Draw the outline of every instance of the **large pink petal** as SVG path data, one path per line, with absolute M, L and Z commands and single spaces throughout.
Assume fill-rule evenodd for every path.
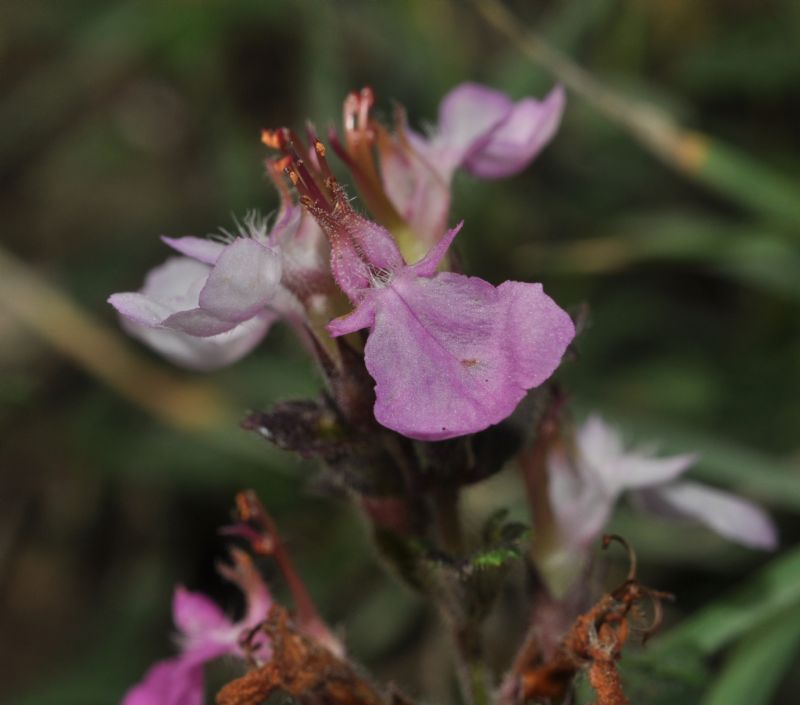
M 275 295 L 280 285 L 281 271 L 280 257 L 275 251 L 249 238 L 239 238 L 225 248 L 218 258 L 199 297 L 200 307 L 217 317 L 229 321 L 239 322 L 249 319 L 265 307 Z
M 669 516 L 692 518 L 704 524 L 723 537 L 749 547 L 770 550 L 776 548 L 778 540 L 776 527 L 766 512 L 749 500 L 724 491 L 697 483 L 685 481 L 643 491 L 645 506 L 659 513 Z
M 516 104 L 503 122 L 494 128 L 485 142 L 468 154 L 464 163 L 464 168 L 477 177 L 487 179 L 503 178 L 517 173 L 526 167 L 550 141 L 558 130 L 565 105 L 565 94 L 562 87 L 558 86 L 542 101 L 527 97 Z
M 571 319 L 542 290 L 541 285 L 507 282 L 497 288 L 482 280 L 446 272 L 431 278 L 416 277 L 407 270 L 388 287 L 375 293 L 376 318 L 365 348 L 366 365 L 376 382 L 375 416 L 380 423 L 410 437 L 425 440 L 439 440 L 479 431 L 507 417 L 529 389 L 541 383 L 553 373 L 575 332 Z

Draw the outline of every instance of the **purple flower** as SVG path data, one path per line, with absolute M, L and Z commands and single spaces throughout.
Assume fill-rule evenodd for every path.
M 383 184 L 389 199 L 420 240 L 429 247 L 439 239 L 445 230 L 450 201 L 450 182 L 455 171 L 461 167 L 478 178 L 493 179 L 508 177 L 523 170 L 551 140 L 559 126 L 565 103 L 565 93 L 559 85 L 541 101 L 531 98 L 525 98 L 515 103 L 504 93 L 473 83 L 465 83 L 457 87 L 445 96 L 440 105 L 438 124 L 427 138 L 408 128 L 402 115 L 398 120 L 396 135 L 380 129 L 378 136 Z
M 444 97 L 440 105 L 438 126 L 425 144 L 420 146 L 438 172 L 447 179 L 459 166 L 482 179 L 505 178 L 523 170 L 552 138 L 559 126 L 565 103 L 565 94 L 560 86 L 555 87 L 542 102 L 529 97 L 515 103 L 502 92 L 473 83 L 464 83 L 454 89 Z
M 375 417 L 381 424 L 413 439 L 440 440 L 480 431 L 510 415 L 528 390 L 544 382 L 556 369 L 575 332 L 571 319 L 542 289 L 542 285 L 507 281 L 496 287 L 478 278 L 435 270 L 461 226 L 449 231 L 424 259 L 411 266 L 406 265 L 387 231 L 350 213 L 329 228 L 332 245 L 332 269 L 339 285 L 357 306 L 352 313 L 329 323 L 328 330 L 335 337 L 369 327 L 370 332 L 365 349 L 366 366 L 376 383 Z
M 177 364 L 195 369 L 208 370 L 231 364 L 247 354 L 260 342 L 278 317 L 303 317 L 301 299 L 315 294 L 330 277 L 320 267 L 320 244 L 324 239 L 314 221 L 297 206 L 285 209 L 270 235 L 263 222 L 251 216 L 240 229 L 242 236 L 225 243 L 195 237 L 163 238 L 164 242 L 185 256 L 171 259 L 149 272 L 141 291 L 114 294 L 108 300 L 119 312 L 128 331 Z
M 633 493 L 634 504 L 667 517 L 689 519 L 702 523 L 724 537 L 752 548 L 773 549 L 777 546 L 776 528 L 767 514 L 753 503 L 730 493 L 692 482 L 676 481 L 696 460 L 696 456 L 689 454 L 658 459 L 650 449 L 626 450 L 618 433 L 594 414 L 578 430 L 573 454 L 557 445 L 548 458 L 548 467 L 551 504 L 562 540 L 572 547 L 586 547 L 601 534 L 619 497 L 628 490 Z
M 178 656 L 160 661 L 149 669 L 142 680 L 125 695 L 121 705 L 201 705 L 204 701 L 204 685 L 203 668 L 206 663 L 225 655 L 233 655 L 243 659 L 245 655 L 239 641 L 241 634 L 265 620 L 272 604 L 269 592 L 246 554 L 235 549 L 232 553 L 234 566 L 220 566 L 222 574 L 239 585 L 246 597 L 247 605 L 245 616 L 238 622 L 231 621 L 215 603 L 201 593 L 191 592 L 180 586 L 175 590 L 172 606 L 173 620 L 178 630 L 178 641 L 181 651 Z M 262 640 L 255 648 L 253 656 L 263 662 L 271 657 L 270 645 Z

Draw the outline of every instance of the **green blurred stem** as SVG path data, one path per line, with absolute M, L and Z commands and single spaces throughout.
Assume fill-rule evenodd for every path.
M 479 624 L 454 625 L 453 636 L 456 647 L 458 678 L 465 704 L 470 705 L 489 705 L 493 688 L 492 683 L 492 676 L 483 659 L 482 650 L 482 642 Z
M 458 488 L 445 487 L 434 490 L 433 495 L 433 502 L 434 508 L 433 517 L 436 528 L 437 535 L 443 549 L 454 556 L 461 555 L 463 548 L 463 540 L 459 502 L 459 495 Z
M 463 605 L 453 605 L 450 601 L 457 598 L 448 591 L 444 591 L 439 597 L 441 611 L 451 631 L 456 653 L 458 678 L 464 700 L 467 705 L 489 705 L 492 688 L 492 676 L 483 659 L 483 646 L 479 620 L 464 612 Z M 437 535 L 441 548 L 458 560 L 464 549 L 461 517 L 459 503 L 459 487 L 442 487 L 432 493 L 433 519 Z
M 669 165 L 690 178 L 713 189 L 722 195 L 764 216 L 795 224 L 800 223 L 800 185 L 779 174 L 743 153 L 704 134 L 684 128 L 666 112 L 653 104 L 632 98 L 607 86 L 533 32 L 523 28 L 521 22 L 498 0 L 471 0 L 474 6 L 487 22 L 504 35 L 531 61 L 544 67 L 573 92 L 630 134 L 645 147 Z
M 468 679 L 467 687 L 471 700 L 471 705 L 489 705 L 490 701 L 491 685 L 491 677 L 485 664 L 481 660 L 476 660 L 465 664 L 466 673 L 462 676 Z

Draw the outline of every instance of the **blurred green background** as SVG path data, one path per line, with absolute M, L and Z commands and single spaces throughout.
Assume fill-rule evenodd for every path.
M 138 288 L 147 269 L 167 256 L 157 235 L 210 234 L 252 208 L 273 211 L 278 201 L 263 177 L 259 129 L 313 119 L 321 128 L 338 119 L 345 92 L 370 84 L 387 119 L 394 100 L 405 104 L 415 126 L 434 121 L 438 99 L 464 79 L 485 82 L 517 96 L 544 94 L 554 80 L 487 24 L 468 3 L 454 0 L 69 0 L 5 0 L 0 25 L 0 173 L 3 218 L 0 299 L 0 700 L 15 705 L 115 703 L 152 660 L 170 654 L 169 598 L 175 582 L 206 590 L 234 610 L 237 596 L 215 576 L 213 565 L 225 552 L 215 529 L 227 520 L 235 490 L 255 487 L 275 516 L 326 618 L 343 629 L 353 654 L 380 675 L 432 700 L 451 696 L 437 675 L 448 661 L 432 612 L 383 576 L 359 524 L 347 507 L 314 491 L 313 469 L 237 429 L 238 411 L 316 392 L 320 378 L 286 331 L 276 329 L 254 355 L 234 367 L 202 379 L 174 370 L 166 387 L 150 374 L 156 358 L 129 340 L 116 386 L 179 409 L 166 423 L 97 379 L 120 356 L 116 348 L 101 348 L 66 316 L 41 314 L 52 299 L 38 297 L 18 268 L 18 259 L 113 332 L 117 321 L 105 299 L 111 292 Z M 790 547 L 800 532 L 800 137 L 800 5 L 794 0 L 545 0 L 510 3 L 519 18 L 613 89 L 643 100 L 730 146 L 713 153 L 708 178 L 678 173 L 580 98 L 571 96 L 559 136 L 527 172 L 507 182 L 456 181 L 453 218 L 467 221 L 460 243 L 467 270 L 495 282 L 508 278 L 542 281 L 551 295 L 574 312 L 588 304 L 589 317 L 576 360 L 560 372 L 580 411 L 599 410 L 635 437 L 661 439 L 664 450 L 696 450 L 703 456 L 694 476 L 762 500 L 781 525 L 783 559 L 737 549 L 698 529 L 677 529 L 621 511 L 616 521 L 638 548 L 647 582 L 680 595 L 669 621 L 703 616 L 692 628 L 706 635 L 745 616 L 741 629 L 715 641 L 689 695 L 656 688 L 640 702 L 797 702 L 800 676 L 792 666 L 800 632 L 800 567 Z M 207 433 L 186 431 L 182 392 L 203 383 L 235 410 Z M 468 504 L 475 516 L 505 501 L 523 517 L 522 497 L 511 471 Z M 701 611 L 727 590 L 780 566 L 723 615 Z M 93 349 L 93 372 L 53 348 L 53 339 Z M 685 675 L 696 673 L 696 659 L 673 667 Z

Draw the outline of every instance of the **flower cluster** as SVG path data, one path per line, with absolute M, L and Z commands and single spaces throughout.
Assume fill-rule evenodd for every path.
M 375 419 L 384 426 L 414 439 L 439 440 L 475 433 L 508 417 L 529 389 L 539 385 L 554 373 L 576 331 L 568 315 L 536 284 L 508 281 L 498 286 L 449 270 L 448 248 L 462 225 L 448 229 L 451 178 L 458 168 L 484 179 L 505 177 L 524 169 L 553 136 L 564 108 L 563 90 L 556 88 L 542 102 L 529 97 L 515 103 L 501 93 L 472 83 L 455 88 L 441 103 L 438 126 L 426 137 L 410 129 L 401 112 L 392 131 L 371 118 L 372 92 L 368 89 L 347 98 L 344 109 L 344 141 L 332 132 L 331 143 L 348 168 L 376 222 L 356 212 L 328 166 L 325 147 L 309 127 L 309 146 L 290 130 L 264 131 L 263 141 L 279 153 L 267 161 L 267 170 L 281 193 L 281 209 L 271 228 L 254 216 L 244 220 L 237 234 L 215 239 L 164 238 L 165 243 L 181 254 L 150 272 L 140 292 L 114 294 L 108 301 L 120 312 L 129 331 L 178 364 L 209 370 L 236 361 L 254 348 L 278 317 L 291 323 L 302 337 L 323 348 L 330 348 L 330 339 L 368 328 L 363 360 L 375 383 Z M 341 306 L 337 288 L 351 301 L 352 312 L 326 322 Z M 280 179 L 285 174 L 294 188 L 296 200 Z
M 680 478 L 696 462 L 693 454 L 658 459 L 651 450 L 626 450 L 619 434 L 595 415 L 574 430 L 563 412 L 565 397 L 552 381 L 510 420 L 525 396 L 553 376 L 577 332 L 570 316 L 536 283 L 505 281 L 498 286 L 460 272 L 450 246 L 467 225 L 451 222 L 451 181 L 459 169 L 481 180 L 508 177 L 526 167 L 553 137 L 564 109 L 564 92 L 558 87 L 542 100 L 526 98 L 516 102 L 498 91 L 465 83 L 443 99 L 436 127 L 424 135 L 412 129 L 400 107 L 390 127 L 372 117 L 373 95 L 369 88 L 346 97 L 342 134 L 331 128 L 326 147 L 310 125 L 303 139 L 290 129 L 264 130 L 261 141 L 270 149 L 265 171 L 279 192 L 280 209 L 271 223 L 252 214 L 219 237 L 162 238 L 178 254 L 149 273 L 142 290 L 110 296 L 128 331 L 176 363 L 206 371 L 235 362 L 255 348 L 278 319 L 289 324 L 318 362 L 328 389 L 317 399 L 289 400 L 249 416 L 243 424 L 282 448 L 321 462 L 327 484 L 354 502 L 370 526 L 387 565 L 412 588 L 435 603 L 453 633 L 467 702 L 486 702 L 495 684 L 481 682 L 481 622 L 500 592 L 509 560 L 526 560 L 531 586 L 529 632 L 497 696 L 505 703 L 564 697 L 581 668 L 604 703 L 626 702 L 615 664 L 640 611 L 638 603 L 649 599 L 658 617 L 667 594 L 638 583 L 632 547 L 630 579 L 598 601 L 591 595 L 592 546 L 604 532 L 623 493 L 638 507 L 668 518 L 694 520 L 749 548 L 772 549 L 777 543 L 776 529 L 764 511 L 745 499 Z M 156 664 L 126 696 L 123 705 L 201 705 L 204 664 L 223 655 L 251 669 L 219 692 L 219 704 L 257 705 L 277 689 L 294 697 L 340 705 L 388 705 L 403 699 L 379 691 L 344 656 L 344 647 L 320 618 L 267 513 L 251 492 L 238 496 L 238 522 L 224 533 L 245 540 L 254 554 L 275 558 L 297 608 L 293 619 L 274 602 L 247 554 L 236 548 L 220 572 L 242 590 L 248 603 L 243 617 L 233 621 L 203 595 L 177 588 L 172 613 L 179 635 L 179 655 Z M 476 537 L 465 537 L 458 516 L 459 491 L 500 471 L 516 455 L 526 485 L 534 532 L 495 513 Z M 329 148 L 346 167 L 370 216 L 354 208 L 328 161 Z M 578 605 L 596 604 L 582 615 Z

